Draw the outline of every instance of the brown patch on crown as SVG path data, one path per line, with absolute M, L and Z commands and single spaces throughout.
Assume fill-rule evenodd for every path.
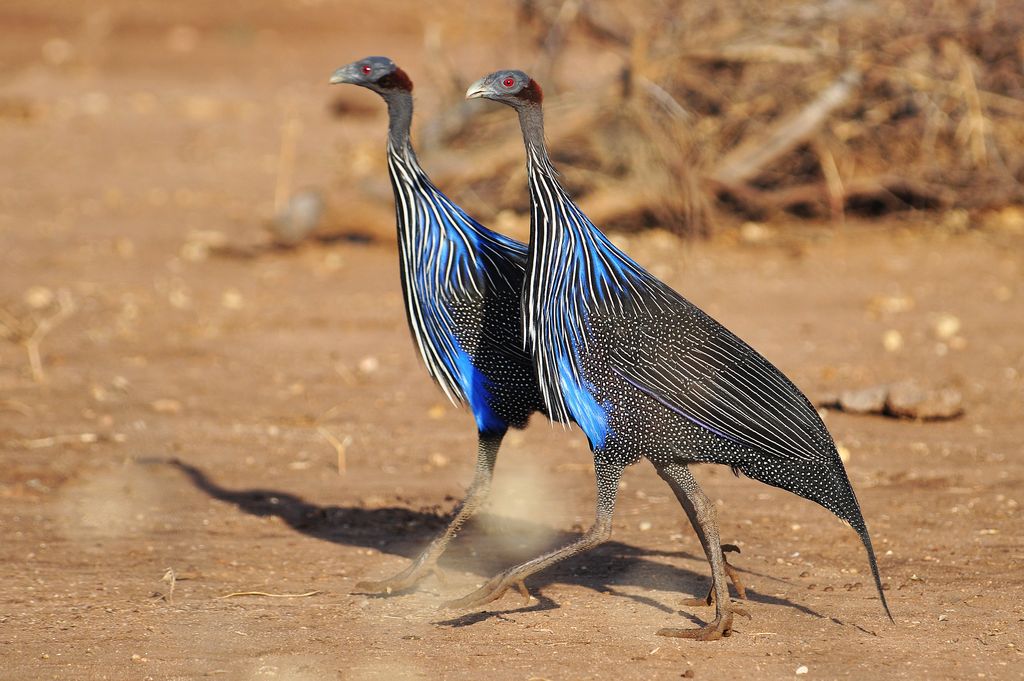
M 395 67 L 394 71 L 384 76 L 377 81 L 378 86 L 385 89 L 399 89 L 411 92 L 413 89 L 413 83 L 407 74 L 400 67 Z
M 517 98 L 537 104 L 541 104 L 543 99 L 543 94 L 541 86 L 536 81 L 531 78 L 527 85 L 517 94 Z

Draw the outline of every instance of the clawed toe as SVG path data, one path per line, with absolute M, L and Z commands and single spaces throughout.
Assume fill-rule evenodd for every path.
M 724 571 L 736 590 L 737 598 L 741 600 L 747 600 L 746 590 L 738 571 L 728 562 L 727 553 L 740 553 L 740 549 L 736 545 L 730 544 L 721 544 Z M 710 606 L 715 605 L 715 590 L 713 582 L 705 598 L 691 598 L 682 600 L 681 604 L 685 606 L 697 607 Z
M 704 598 L 691 598 L 683 599 L 679 604 L 686 606 L 699 607 L 710 606 L 714 604 L 714 599 L 712 595 Z
M 446 609 L 470 609 L 484 605 L 501 597 L 507 590 L 508 586 L 501 586 L 499 581 L 492 580 L 476 590 L 461 598 L 450 600 L 445 602 L 442 607 Z
M 527 604 L 531 601 L 532 597 L 530 593 L 523 580 L 518 580 L 515 584 L 517 590 L 523 597 L 526 604 Z
M 694 628 L 678 628 L 668 627 L 657 630 L 657 635 L 669 637 L 684 638 L 703 641 L 713 641 L 732 635 L 731 617 L 716 620 L 709 624 L 702 627 Z
M 736 545 L 730 544 L 721 544 L 724 565 L 723 566 L 726 573 L 733 585 L 737 593 L 737 597 L 742 600 L 747 600 L 746 590 L 738 572 L 728 561 L 727 554 L 731 552 L 740 553 L 740 549 Z
M 443 574 L 437 566 L 421 567 L 415 569 L 410 568 L 384 580 L 367 580 L 358 582 L 354 588 L 354 593 L 383 594 L 387 595 L 408 590 L 420 583 L 423 579 L 432 574 L 444 585 L 445 580 Z
M 414 586 L 420 580 L 408 580 L 386 579 L 385 580 L 375 581 L 370 580 L 358 582 L 354 588 L 354 593 L 375 594 L 385 594 L 389 595 L 396 592 L 404 591 Z
M 373 594 L 386 593 L 392 593 L 393 587 L 388 584 L 386 579 L 381 581 L 361 581 L 356 583 L 353 590 L 353 593 L 365 593 Z
M 475 591 L 461 598 L 445 602 L 442 607 L 446 609 L 470 609 L 482 606 L 499 599 L 507 592 L 510 587 L 514 587 L 524 598 L 527 604 L 532 598 L 523 580 L 510 580 L 499 576 L 491 580 Z
M 442 609 L 453 610 L 467 610 L 480 607 L 500 598 L 504 593 L 506 589 L 502 589 L 500 593 L 496 594 L 492 592 L 484 592 L 481 588 L 463 597 L 447 601 L 442 604 Z

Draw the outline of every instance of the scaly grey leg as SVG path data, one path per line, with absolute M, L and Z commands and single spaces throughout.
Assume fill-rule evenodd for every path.
M 710 565 L 712 573 L 715 610 L 715 619 L 707 625 L 694 629 L 664 628 L 658 631 L 659 635 L 711 641 L 731 634 L 733 614 L 746 614 L 731 605 L 726 578 L 725 561 L 720 541 L 716 508 L 699 487 L 686 465 L 675 462 L 657 466 L 657 472 L 670 486 L 683 507 L 701 542 Z
M 436 564 L 450 541 L 454 538 L 461 527 L 484 503 L 489 493 L 497 454 L 506 431 L 498 433 L 479 434 L 478 451 L 475 474 L 466 496 L 446 529 L 406 568 L 392 577 L 378 581 L 363 581 L 356 584 L 355 588 L 358 592 L 369 593 L 390 593 L 409 589 L 430 574 L 442 576 Z
M 503 596 L 509 588 L 516 588 L 528 601 L 529 595 L 523 580 L 527 577 L 555 563 L 588 550 L 604 542 L 611 536 L 613 515 L 619 480 L 623 467 L 619 464 L 595 459 L 595 470 L 597 482 L 597 503 L 595 523 L 585 534 L 576 541 L 566 546 L 538 557 L 500 573 L 478 589 L 462 598 L 445 603 L 446 608 L 473 608 L 482 606 Z

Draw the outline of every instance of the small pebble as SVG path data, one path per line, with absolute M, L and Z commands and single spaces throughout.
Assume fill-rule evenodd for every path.
M 936 337 L 943 340 L 948 340 L 957 334 L 961 328 L 961 322 L 959 318 L 950 314 L 941 314 L 935 321 L 933 325 L 933 331 Z
M 774 235 L 773 231 L 762 223 L 754 222 L 745 222 L 740 229 L 740 238 L 745 244 L 758 245 L 765 244 L 771 241 Z
M 911 380 L 888 385 L 880 385 L 862 389 L 845 391 L 837 397 L 830 396 L 821 403 L 849 413 L 862 414 L 879 414 L 900 418 L 909 418 L 925 420 L 942 420 L 955 418 L 963 414 L 963 397 L 960 391 L 954 388 L 926 389 Z M 836 444 L 843 463 L 849 460 L 850 453 L 841 445 Z
M 960 392 L 951 388 L 945 388 L 938 390 L 925 390 L 910 380 L 891 386 L 886 401 L 886 412 L 892 416 L 928 420 L 939 420 L 950 419 L 960 416 L 963 412 L 963 399 Z
M 903 348 L 903 336 L 898 330 L 890 329 L 883 334 L 882 343 L 886 351 L 891 352 L 897 352 Z
M 30 307 L 37 310 L 45 308 L 52 304 L 55 298 L 54 292 L 49 288 L 42 286 L 32 286 L 25 294 L 24 299 L 26 303 Z
M 325 210 L 325 201 L 318 191 L 308 190 L 295 194 L 273 219 L 268 226 L 276 245 L 289 247 L 297 244 L 311 235 L 321 223 Z
M 842 391 L 839 396 L 838 402 L 841 409 L 846 412 L 860 414 L 881 412 L 884 406 L 887 392 L 887 386 L 875 386 L 863 389 Z
M 181 412 L 183 408 L 182 402 L 178 401 L 177 399 L 158 399 L 152 402 L 151 406 L 155 412 L 166 414 L 177 414 Z
M 805 665 L 801 665 L 795 670 L 795 674 L 798 675 L 804 675 L 808 673 L 809 671 L 808 667 Z
M 1019 206 L 1009 206 L 999 211 L 989 215 L 985 222 L 985 226 L 990 229 L 994 229 L 1006 232 L 1012 234 L 1020 234 L 1024 233 L 1024 209 Z
M 231 288 L 225 291 L 222 295 L 222 306 L 227 309 L 238 310 L 244 306 L 244 300 L 242 294 L 236 289 Z
M 891 314 L 901 313 L 913 309 L 916 303 L 912 297 L 895 295 L 897 296 L 879 296 L 871 300 L 868 306 L 870 310 Z

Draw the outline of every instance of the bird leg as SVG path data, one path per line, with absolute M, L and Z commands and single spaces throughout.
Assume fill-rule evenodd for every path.
M 622 465 L 595 458 L 595 469 L 597 480 L 597 505 L 595 522 L 589 530 L 576 541 L 562 548 L 552 551 L 498 574 L 475 591 L 463 597 L 445 603 L 443 607 L 455 609 L 466 609 L 480 607 L 500 598 L 511 588 L 515 588 L 529 601 L 529 594 L 524 582 L 525 578 L 555 563 L 588 550 L 604 542 L 611 536 L 612 520 Z
M 740 553 L 740 549 L 736 545 L 730 544 L 721 544 L 723 556 L 724 569 L 737 592 L 737 598 L 741 600 L 747 599 L 745 586 L 741 580 L 739 573 L 728 561 L 727 556 L 728 552 Z M 715 600 L 715 591 L 713 583 L 709 588 L 707 596 L 703 598 L 699 598 L 683 599 L 682 605 L 699 606 L 710 606 L 714 604 Z M 734 610 L 738 614 L 742 611 Z
M 361 581 L 355 585 L 356 591 L 364 593 L 390 593 L 403 591 L 411 588 L 423 579 L 432 574 L 443 582 L 443 574 L 437 566 L 438 560 L 463 524 L 480 508 L 489 494 L 497 454 L 505 432 L 494 434 L 480 434 L 478 442 L 478 453 L 475 474 L 466 496 L 448 525 L 408 567 L 391 577 L 377 581 Z
M 663 628 L 658 631 L 658 635 L 710 641 L 731 635 L 733 615 L 747 613 L 733 607 L 729 598 L 724 555 L 720 541 L 715 507 L 701 489 L 686 466 L 678 463 L 671 463 L 657 467 L 657 472 L 670 486 L 684 509 L 700 540 L 711 567 L 715 610 L 715 619 L 704 627 L 686 629 L 680 628 Z

